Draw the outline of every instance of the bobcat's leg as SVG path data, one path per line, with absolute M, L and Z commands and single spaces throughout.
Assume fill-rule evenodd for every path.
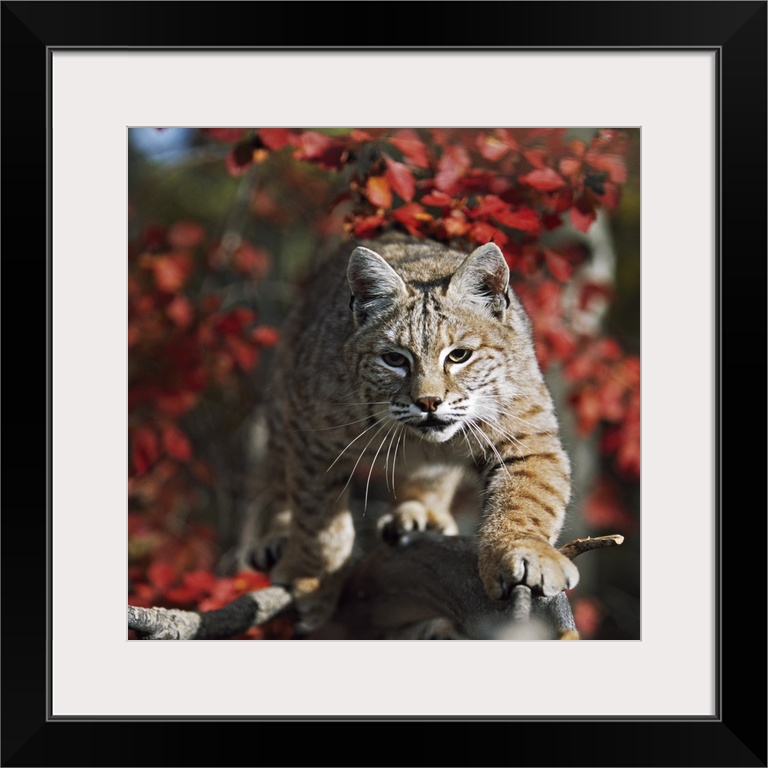
M 261 496 L 260 503 L 251 532 L 250 556 L 251 564 L 261 571 L 268 572 L 282 556 L 290 534 L 291 512 L 287 495 L 286 484 L 285 456 L 287 451 L 282 415 L 278 409 L 269 413 L 270 426 L 266 465 L 264 469 L 262 481 L 266 487 Z
M 282 500 L 269 508 L 259 512 L 258 529 L 251 545 L 251 556 L 252 564 L 260 571 L 267 572 L 279 561 L 287 544 L 290 533 L 291 512 L 286 502 Z
M 310 632 L 331 617 L 347 572 L 354 540 L 354 527 L 348 505 L 348 495 L 345 487 L 349 474 L 342 467 L 337 471 L 326 472 L 328 462 L 314 463 L 308 450 L 300 457 L 294 457 L 288 461 L 288 499 L 291 510 L 289 533 L 281 557 L 271 572 L 272 583 L 285 585 L 291 590 L 300 619 L 297 629 Z
M 383 515 L 379 522 L 379 530 L 384 539 L 391 542 L 397 541 L 406 533 L 414 530 L 423 531 L 430 530 L 449 535 L 457 535 L 458 528 L 450 510 L 453 497 L 462 477 L 462 468 L 442 465 L 424 465 L 417 468 L 396 484 L 397 504 L 390 513 Z
M 576 566 L 554 546 L 563 521 L 570 494 L 569 463 L 566 455 L 553 435 L 548 432 L 540 441 L 543 447 L 536 453 L 533 437 L 527 443 L 528 454 L 508 455 L 505 461 L 488 464 L 483 472 L 485 489 L 484 520 L 479 533 L 479 572 L 487 594 L 492 599 L 508 598 L 515 584 L 526 584 L 537 594 L 553 596 L 562 591 L 576 586 L 580 577 Z

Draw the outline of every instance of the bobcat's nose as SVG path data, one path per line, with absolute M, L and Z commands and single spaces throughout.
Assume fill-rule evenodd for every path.
M 414 403 L 424 412 L 435 412 L 439 404 L 443 402 L 439 397 L 433 397 L 430 396 L 418 398 Z

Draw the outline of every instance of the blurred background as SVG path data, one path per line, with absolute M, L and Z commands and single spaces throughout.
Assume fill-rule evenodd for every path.
M 268 480 L 258 474 L 265 443 L 261 415 L 280 326 L 305 276 L 318 258 L 348 237 L 369 237 L 390 226 L 468 248 L 492 240 L 502 247 L 513 274 L 515 287 L 533 320 L 538 355 L 554 394 L 574 472 L 574 496 L 560 544 L 578 537 L 623 534 L 623 546 L 586 553 L 577 560 L 582 581 L 569 595 L 583 639 L 640 639 L 640 131 L 632 128 L 323 129 L 301 128 L 147 128 L 129 130 L 128 358 L 129 362 L 129 604 L 210 610 L 268 582 L 267 576 L 243 567 L 241 557 L 260 498 L 268 492 Z M 293 636 L 289 621 L 278 619 L 237 639 L 286 639 Z

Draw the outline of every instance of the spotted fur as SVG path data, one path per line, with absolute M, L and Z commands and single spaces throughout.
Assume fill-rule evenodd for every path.
M 560 441 L 554 406 L 535 357 L 529 320 L 509 285 L 509 271 L 499 247 L 489 243 L 468 254 L 428 241 L 392 237 L 348 247 L 327 261 L 306 284 L 282 335 L 274 399 L 269 407 L 271 477 L 277 500 L 256 549 L 257 562 L 268 568 L 276 559 L 271 578 L 292 587 L 306 628 L 315 626 L 330 614 L 353 550 L 354 530 L 348 499 L 351 477 L 363 467 L 377 466 L 397 501 L 379 525 L 384 536 L 397 537 L 412 529 L 458 533 L 449 507 L 461 481 L 474 481 L 481 497 L 482 521 L 478 534 L 480 575 L 489 598 L 505 598 L 517 582 L 549 596 L 576 584 L 579 572 L 553 546 L 561 529 L 570 495 L 570 463 Z

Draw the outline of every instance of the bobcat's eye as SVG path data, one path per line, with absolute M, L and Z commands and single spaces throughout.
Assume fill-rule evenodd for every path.
M 466 362 L 470 358 L 472 354 L 472 350 L 466 349 L 453 349 L 447 356 L 447 360 L 452 363 L 461 363 Z
M 382 355 L 382 360 L 388 365 L 394 367 L 405 367 L 407 364 L 407 358 L 402 354 L 395 352 L 387 352 Z

